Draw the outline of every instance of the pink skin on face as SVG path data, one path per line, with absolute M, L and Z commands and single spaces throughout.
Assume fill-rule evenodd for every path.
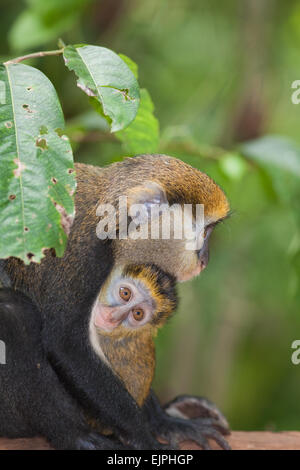
M 98 328 L 108 331 L 110 331 L 117 327 L 123 321 L 127 314 L 127 312 L 120 314 L 120 308 L 118 307 L 114 308 L 109 306 L 104 305 L 99 302 L 97 302 L 94 308 L 94 325 Z

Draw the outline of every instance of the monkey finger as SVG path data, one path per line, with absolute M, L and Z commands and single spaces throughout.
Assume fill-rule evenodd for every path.
M 222 429 L 222 434 L 218 429 L 218 421 L 208 418 L 202 418 L 187 420 L 186 419 L 174 418 L 169 417 L 167 426 L 165 429 L 162 437 L 168 439 L 171 445 L 176 448 L 179 448 L 179 444 L 185 441 L 193 441 L 205 450 L 210 450 L 211 448 L 208 439 L 213 439 L 223 450 L 228 450 L 231 448 L 222 435 L 228 431 Z
M 209 400 L 205 398 L 196 396 L 184 395 L 180 395 L 167 404 L 165 405 L 164 409 L 167 414 L 175 416 L 179 413 L 181 417 L 187 419 L 208 418 L 212 418 L 218 421 L 221 428 L 225 430 L 226 428 L 229 432 L 229 425 L 225 417 L 215 404 Z
M 202 436 L 198 436 L 197 440 L 195 440 L 196 444 L 197 444 L 204 450 L 212 450 L 210 445 L 208 441 L 205 436 L 201 435 Z
M 200 428 L 205 427 L 209 428 L 213 428 L 223 435 L 230 435 L 230 430 L 221 423 L 216 419 L 212 418 L 199 418 L 191 420 L 196 426 L 200 426 Z
M 194 436 L 191 435 L 190 439 L 197 443 L 199 445 L 205 450 L 211 450 L 211 447 L 207 440 L 210 439 L 214 440 L 223 450 L 229 450 L 231 449 L 229 445 L 222 435 L 215 429 L 210 427 L 205 426 L 200 430 L 197 431 Z
M 212 428 L 208 428 L 205 432 L 206 437 L 210 439 L 212 439 L 224 450 L 231 450 L 231 448 L 227 441 L 224 438 L 219 432 Z

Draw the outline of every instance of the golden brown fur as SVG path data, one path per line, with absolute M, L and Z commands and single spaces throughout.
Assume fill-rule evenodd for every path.
M 206 219 L 210 222 L 226 217 L 229 211 L 229 205 L 226 197 L 220 187 L 207 175 L 177 159 L 164 155 L 143 155 L 132 158 L 128 158 L 104 168 L 84 164 L 76 163 L 77 187 L 75 200 L 77 224 L 78 230 L 71 229 L 67 249 L 62 259 L 53 258 L 53 251 L 49 250 L 41 264 L 32 263 L 26 267 L 20 260 L 12 259 L 8 261 L 8 271 L 16 288 L 20 287 L 25 290 L 35 291 L 38 304 L 41 284 L 45 271 L 54 268 L 59 270 L 59 275 L 72 282 L 72 277 L 80 275 L 81 269 L 74 269 L 76 263 L 80 263 L 80 257 L 84 258 L 85 244 L 97 243 L 96 226 L 99 220 L 95 213 L 99 203 L 110 203 L 116 206 L 119 196 L 132 194 L 138 187 L 140 192 L 143 183 L 150 181 L 158 182 L 165 190 L 169 203 L 204 204 L 204 211 Z M 185 250 L 184 246 L 185 240 L 133 240 L 129 238 L 125 240 L 113 240 L 113 251 L 116 262 L 121 264 L 136 263 L 154 263 L 182 280 L 188 279 L 197 273 L 197 258 L 194 252 Z
M 155 366 L 155 350 L 153 340 L 153 333 L 150 328 L 146 328 L 142 331 L 139 331 L 129 335 L 123 332 L 120 326 L 119 336 L 113 334 L 113 338 L 106 335 L 100 337 L 100 341 L 101 347 L 111 367 L 114 371 L 121 379 L 127 389 L 140 407 L 141 407 L 149 393 L 154 374 Z

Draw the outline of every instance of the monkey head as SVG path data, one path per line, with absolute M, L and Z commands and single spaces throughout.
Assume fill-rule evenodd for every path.
M 104 334 L 122 336 L 135 333 L 142 328 L 146 329 L 154 333 L 157 328 L 163 325 L 166 320 L 176 308 L 177 301 L 175 287 L 175 278 L 165 273 L 154 265 L 149 265 L 129 265 L 122 268 L 119 266 L 113 270 L 108 278 L 102 287 L 93 309 L 93 317 L 94 325 Z
M 115 262 L 121 265 L 150 263 L 158 266 L 175 277 L 177 281 L 185 281 L 199 274 L 206 266 L 208 262 L 208 240 L 215 225 L 226 217 L 229 211 L 229 206 L 226 196 L 218 185 L 207 175 L 185 163 L 175 158 L 163 155 L 142 155 L 113 164 L 101 171 L 102 181 L 101 180 L 103 198 L 98 202 L 109 202 L 116 207 L 119 196 L 126 196 L 130 216 L 130 207 L 140 203 L 144 206 L 148 225 L 148 237 L 118 237 L 113 242 L 113 249 Z M 184 206 L 189 204 L 192 209 L 189 216 L 189 221 L 195 232 L 197 239 L 196 248 L 191 248 L 184 229 L 181 237 L 176 237 L 173 227 L 168 238 L 161 233 L 153 237 L 150 232 L 152 220 L 151 209 L 154 205 L 166 205 L 175 207 L 171 215 L 175 220 L 177 216 L 184 218 Z M 197 205 L 203 206 L 203 218 L 199 227 L 196 212 Z
M 129 392 L 134 397 L 138 404 L 142 404 L 148 394 L 153 378 L 155 363 L 155 357 L 153 340 L 158 328 L 162 326 L 175 310 L 177 305 L 176 284 L 175 278 L 165 273 L 154 265 L 129 265 L 122 268 L 120 266 L 113 269 L 110 275 L 102 287 L 92 309 L 90 324 L 90 334 L 94 347 L 114 372 L 118 375 Z

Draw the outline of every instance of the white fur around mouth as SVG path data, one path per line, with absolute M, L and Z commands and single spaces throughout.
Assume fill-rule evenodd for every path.
M 178 278 L 177 276 L 177 281 L 182 282 L 183 282 L 187 281 L 200 274 L 201 272 L 204 268 L 201 268 L 200 262 L 195 268 L 194 270 L 181 274 Z

